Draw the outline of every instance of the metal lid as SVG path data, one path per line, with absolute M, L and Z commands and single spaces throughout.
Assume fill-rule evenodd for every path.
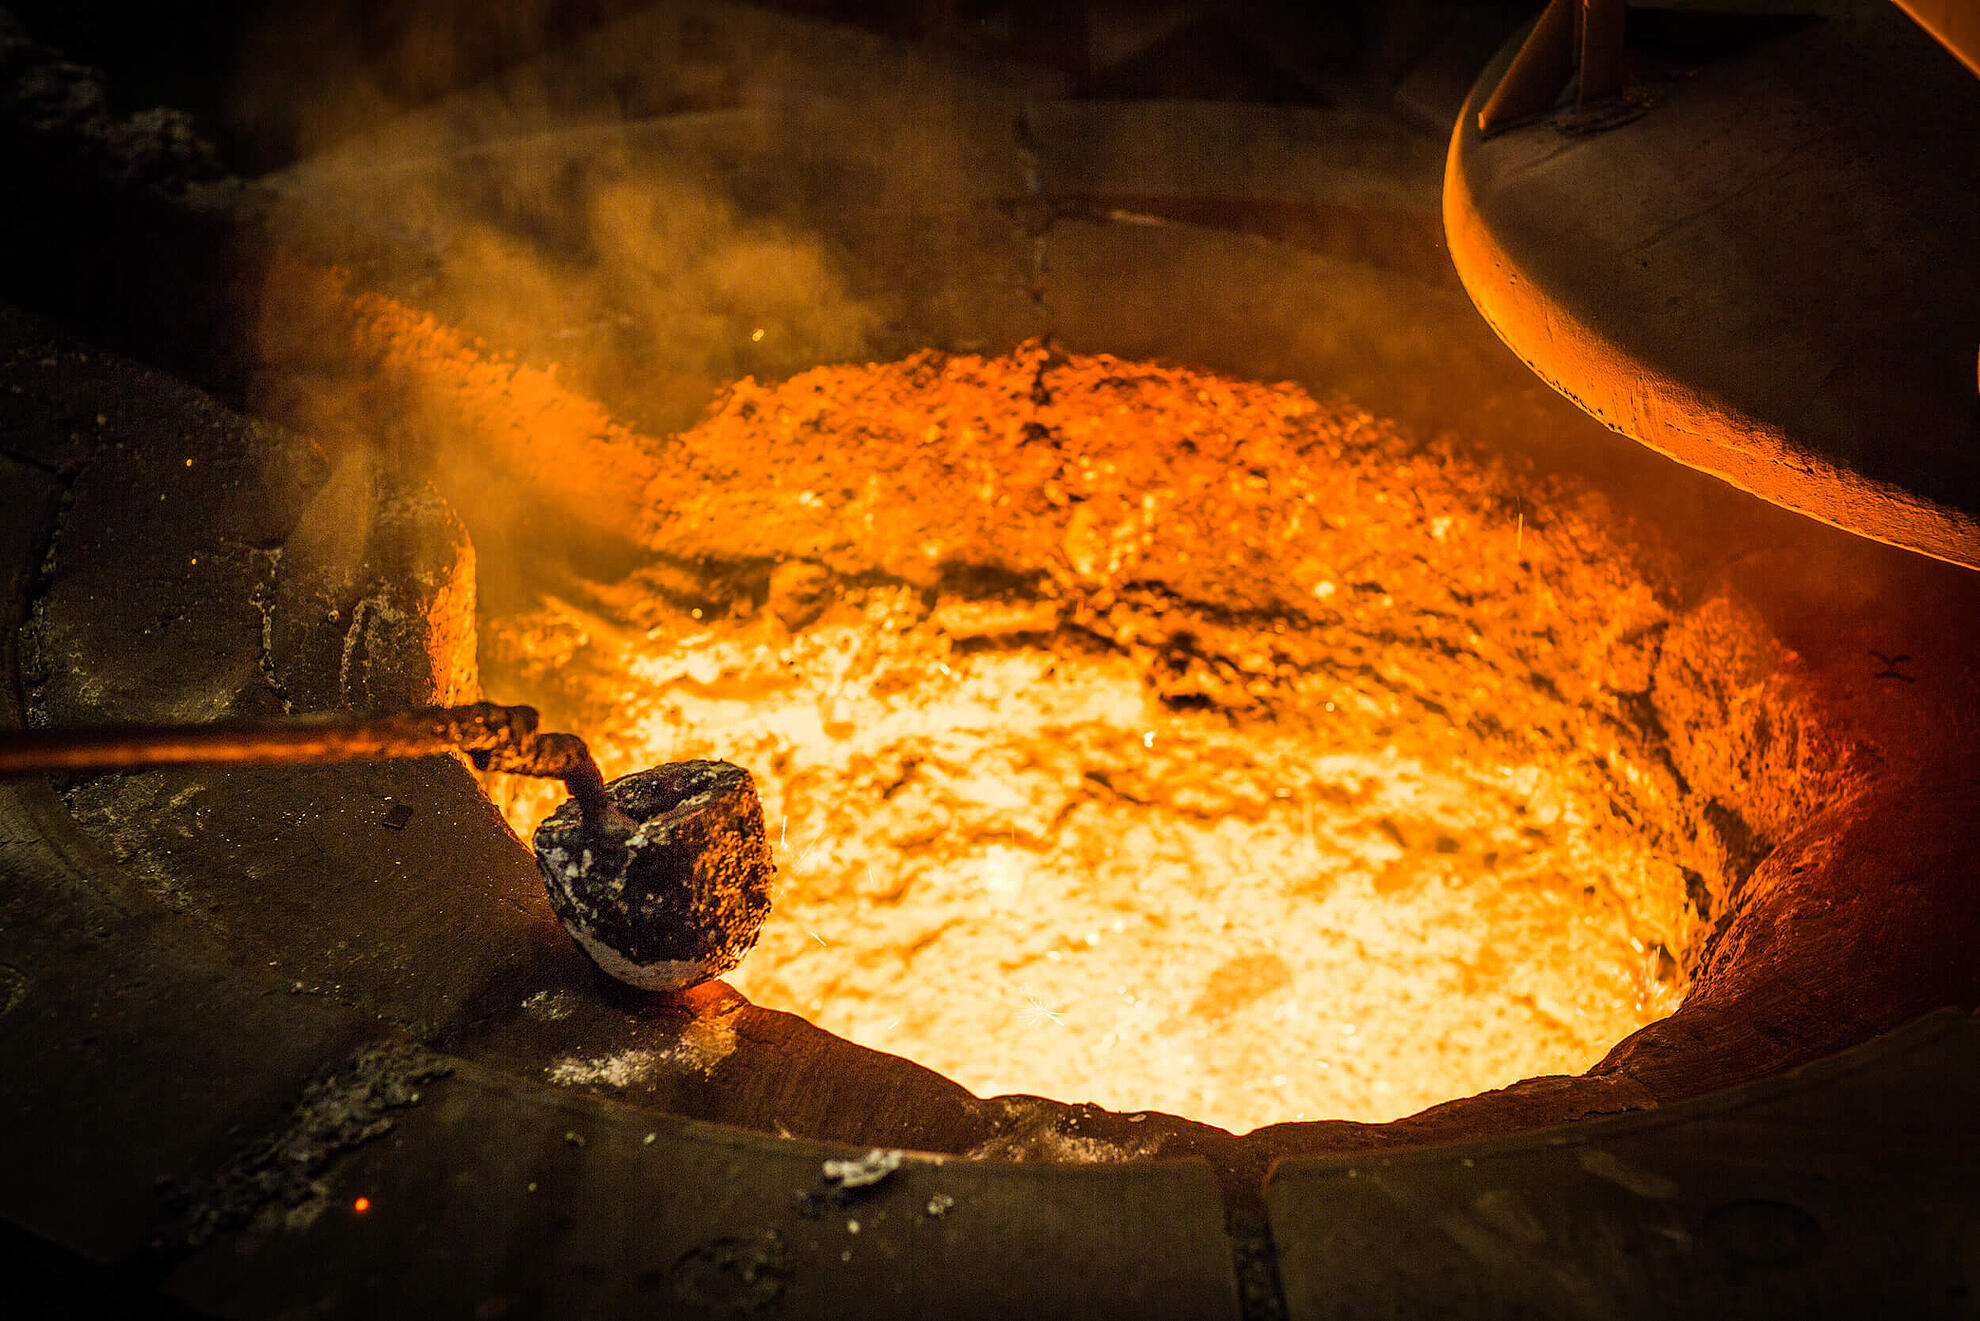
M 1452 258 L 1473 301 L 1502 339 L 1542 378 L 1614 430 L 1776 503 L 1859 534 L 1976 568 L 1980 558 L 1980 81 L 1891 4 L 1828 4 L 1816 22 L 1746 25 L 1741 40 L 1646 47 L 1632 27 L 1632 81 L 1612 114 L 1548 113 L 1485 138 L 1477 114 L 1519 48 L 1517 39 L 1485 70 L 1460 120 L 1447 159 L 1444 211 Z

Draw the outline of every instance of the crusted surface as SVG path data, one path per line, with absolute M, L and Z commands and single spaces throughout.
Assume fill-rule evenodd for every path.
M 612 802 L 633 824 L 631 831 L 586 823 L 575 801 L 568 802 L 535 832 L 536 852 L 553 910 L 596 962 L 611 975 L 645 989 L 677 989 L 715 978 L 735 967 L 752 948 L 770 910 L 770 885 L 775 869 L 764 832 L 762 809 L 748 771 L 719 761 L 687 761 L 624 777 L 606 786 Z
M 394 1114 L 421 1101 L 420 1085 L 448 1075 L 452 1069 L 436 1055 L 404 1045 L 382 1043 L 363 1048 L 334 1073 L 311 1084 L 298 1100 L 283 1132 L 249 1143 L 226 1167 L 203 1186 L 190 1191 L 183 1229 L 183 1244 L 196 1248 L 220 1232 L 242 1229 L 261 1231 L 306 1229 L 324 1209 L 328 1195 L 318 1177 L 337 1155 L 384 1135 L 395 1126 Z

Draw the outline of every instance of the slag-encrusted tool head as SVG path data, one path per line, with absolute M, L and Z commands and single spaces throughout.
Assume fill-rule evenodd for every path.
M 534 847 L 553 910 L 583 950 L 608 974 L 635 987 L 661 991 L 685 989 L 717 977 L 737 966 L 755 943 L 770 910 L 770 882 L 775 871 L 759 799 L 748 771 L 724 761 L 694 760 L 671 764 L 618 779 L 605 786 L 611 812 L 587 811 L 576 799 L 567 802 L 535 831 Z

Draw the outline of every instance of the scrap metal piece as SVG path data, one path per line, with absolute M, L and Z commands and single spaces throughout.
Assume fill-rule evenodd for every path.
M 822 1172 L 825 1179 L 843 1189 L 851 1190 L 880 1184 L 900 1168 L 904 1158 L 903 1151 L 875 1148 L 861 1158 L 823 1161 Z

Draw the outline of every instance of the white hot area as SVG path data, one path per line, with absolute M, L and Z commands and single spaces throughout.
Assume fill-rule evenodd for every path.
M 727 980 L 756 1003 L 795 1012 L 849 1040 L 914 1059 L 985 1095 L 1012 1092 L 1181 1114 L 1237 1130 L 1296 1117 L 1383 1120 L 1535 1074 L 1578 1072 L 1676 1001 L 1639 923 L 1620 895 L 1683 894 L 1673 866 L 1581 801 L 1592 786 L 1540 765 L 1466 760 L 1448 739 L 1408 731 L 1377 745 L 1363 732 L 1373 704 L 1347 687 L 1302 715 L 1248 723 L 1219 712 L 1166 709 L 1128 658 L 1019 645 L 964 654 L 910 590 L 867 590 L 795 637 L 762 619 L 695 628 L 661 645 L 552 605 L 536 626 L 598 648 L 622 647 L 615 709 L 592 721 L 594 747 L 609 775 L 686 757 L 719 757 L 748 767 L 759 782 L 779 869 L 774 911 L 757 949 Z M 509 810 L 524 833 L 549 803 L 518 781 Z

